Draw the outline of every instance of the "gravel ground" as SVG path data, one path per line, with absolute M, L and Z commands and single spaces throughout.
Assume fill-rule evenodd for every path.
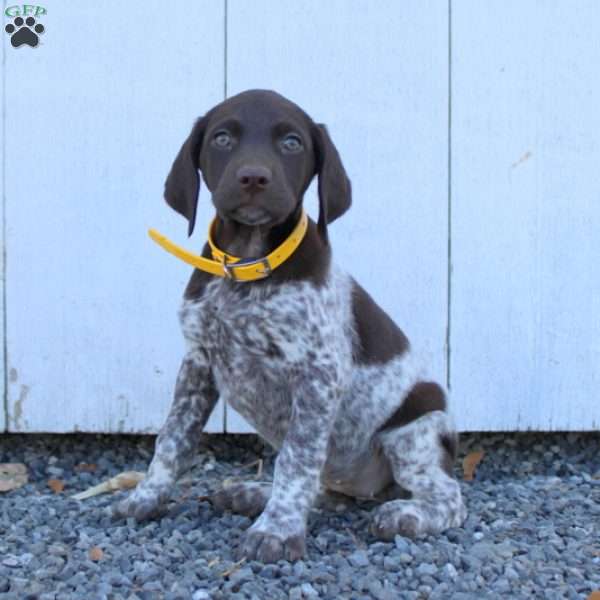
M 235 565 L 233 551 L 251 520 L 234 514 L 217 515 L 209 503 L 198 498 L 216 489 L 225 478 L 253 478 L 257 471 L 256 459 L 264 457 L 264 474 L 272 472 L 272 456 L 255 436 L 205 436 L 199 461 L 178 486 L 166 517 L 147 524 L 112 520 L 107 509 L 124 491 L 75 502 L 68 496 L 126 470 L 145 470 L 153 452 L 153 436 L 47 435 L 0 435 L 0 462 L 24 462 L 29 469 L 29 483 L 20 489 L 0 494 L 0 598 L 24 600 L 95 599 L 256 599 L 348 598 L 357 599 L 436 598 L 468 599 L 491 598 L 585 598 L 594 590 L 600 590 L 600 434 L 472 434 L 461 437 L 461 457 L 477 448 L 486 451 L 474 481 L 461 483 L 471 513 L 464 527 L 414 541 L 397 536 L 394 543 L 380 543 L 368 533 L 369 505 L 349 502 L 311 513 L 307 557 L 303 562 L 268 565 L 252 562 Z M 66 484 L 62 492 L 52 492 L 47 480 L 56 478 Z M 91 473 L 76 467 L 82 462 L 96 465 Z M 463 475 L 457 461 L 457 477 Z

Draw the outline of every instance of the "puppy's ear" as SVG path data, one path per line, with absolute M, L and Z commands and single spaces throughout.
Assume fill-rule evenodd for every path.
M 166 180 L 164 196 L 169 206 L 189 220 L 188 235 L 192 234 L 195 222 L 200 181 L 198 170 L 199 166 L 199 155 L 208 118 L 202 116 L 195 124 L 189 136 L 183 144 L 174 161 Z
M 316 123 L 313 128 L 313 141 L 315 152 L 316 173 L 318 174 L 318 185 L 319 207 L 318 230 L 323 239 L 327 242 L 327 225 L 345 213 L 351 205 L 351 185 L 336 148 L 331 140 L 325 125 Z

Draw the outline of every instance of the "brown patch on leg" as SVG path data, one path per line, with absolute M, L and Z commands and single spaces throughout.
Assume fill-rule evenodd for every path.
M 380 428 L 379 431 L 400 427 L 404 426 L 426 414 L 437 410 L 446 411 L 446 398 L 445 393 L 441 386 L 433 382 L 417 382 L 406 397 L 401 405 L 388 419 Z
M 458 448 L 458 433 L 444 433 L 439 435 L 439 440 L 443 450 L 442 462 L 441 466 L 448 475 L 452 475 L 453 471 L 453 467 L 456 460 Z

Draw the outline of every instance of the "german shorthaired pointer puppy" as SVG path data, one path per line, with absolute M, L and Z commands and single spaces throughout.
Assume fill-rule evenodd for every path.
M 197 452 L 200 434 L 219 396 L 240 412 L 277 451 L 273 483 L 246 482 L 224 488 L 212 498 L 218 507 L 258 517 L 246 533 L 240 555 L 266 562 L 297 559 L 304 555 L 307 516 L 319 493 L 329 491 L 381 501 L 373 513 L 371 532 L 386 541 L 398 534 L 412 537 L 462 525 L 466 514 L 458 483 L 451 476 L 458 438 L 446 410 L 445 391 L 437 384 L 421 378 L 407 338 L 365 290 L 332 262 L 327 226 L 351 207 L 351 186 L 337 151 L 323 125 L 315 123 L 301 108 L 272 91 L 251 90 L 225 100 L 197 121 L 176 158 L 166 182 L 165 197 L 169 205 L 188 219 L 190 235 L 194 227 L 201 170 L 217 213 L 211 229 L 211 243 L 229 257 L 241 257 L 257 267 L 254 280 L 240 281 L 233 268 L 224 268 L 221 277 L 196 268 L 185 292 L 180 318 L 187 348 L 176 383 L 173 405 L 157 439 L 155 452 L 146 479 L 113 509 L 116 515 L 142 520 L 159 515 L 177 479 Z M 287 241 L 304 217 L 302 198 L 314 175 L 318 176 L 319 222 L 309 220 L 301 241 L 289 258 L 274 268 L 262 259 Z M 210 262 L 216 256 L 207 243 L 201 255 Z

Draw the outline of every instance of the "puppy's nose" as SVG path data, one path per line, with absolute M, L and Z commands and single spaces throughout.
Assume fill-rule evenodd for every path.
M 268 168 L 260 166 L 244 166 L 239 168 L 236 175 L 243 189 L 248 190 L 253 189 L 257 190 L 266 188 L 270 183 L 272 179 L 272 173 Z

